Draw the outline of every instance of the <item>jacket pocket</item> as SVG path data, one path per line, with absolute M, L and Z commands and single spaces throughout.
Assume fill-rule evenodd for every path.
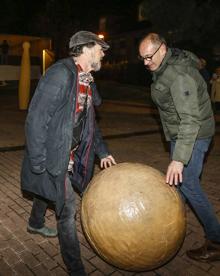
M 171 106 L 173 102 L 170 92 L 169 88 L 168 88 L 164 85 L 161 83 L 153 83 L 151 86 L 151 93 L 152 99 L 156 105 L 160 107 L 161 110 L 166 110 L 170 109 L 170 105 Z
M 58 176 L 62 171 L 63 153 L 63 148 L 61 144 L 60 147 L 56 149 L 51 152 L 48 152 L 46 164 L 46 167 L 49 173 L 54 176 Z

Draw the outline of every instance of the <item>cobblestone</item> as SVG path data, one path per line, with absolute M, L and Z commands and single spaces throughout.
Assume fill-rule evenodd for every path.
M 60 253 L 59 243 L 57 238 L 51 239 L 47 239 L 40 236 L 27 233 L 26 228 L 32 204 L 32 199 L 22 194 L 20 190 L 20 171 L 23 154 L 23 150 L 16 151 L 0 151 L 0 276 L 16 276 L 20 275 L 25 276 L 32 276 L 36 275 L 43 276 L 64 276 L 68 275 Z M 138 107 L 131 109 L 131 105 L 129 108 L 119 107 L 113 113 L 113 105 L 108 104 L 100 109 L 101 118 L 99 123 L 111 151 L 118 162 L 138 162 L 147 164 L 156 168 L 164 172 L 169 160 L 169 155 L 166 147 L 163 143 L 157 122 L 147 111 L 142 109 L 138 114 Z M 161 267 L 151 271 L 137 273 L 121 270 L 107 263 L 98 256 L 92 249 L 86 239 L 81 228 L 80 219 L 80 199 L 78 196 L 77 201 L 78 210 L 77 217 L 77 226 L 83 262 L 89 276 L 100 276 L 107 275 L 118 276 L 122 275 L 129 276 L 200 276 L 205 275 L 216 276 L 220 275 L 220 262 L 208 263 L 201 263 L 190 260 L 186 257 L 185 252 L 188 249 L 202 244 L 204 234 L 201 226 L 192 211 L 187 207 L 187 233 L 184 242 L 177 255 L 167 263 Z M 215 142 L 210 152 L 207 160 L 202 178 L 202 185 L 220 219 L 220 171 L 219 167 L 220 155 L 219 126 L 217 126 L 217 133 L 215 137 Z M 56 223 L 54 210 L 48 209 L 46 215 L 46 224 L 55 227 Z M 156 130 L 156 132 L 151 134 L 134 135 L 135 132 L 139 133 L 150 130 Z M 127 134 L 121 137 L 113 138 L 108 138 L 108 135 L 118 135 L 120 134 Z M 97 166 L 96 173 L 100 170 Z M 26 117 L 22 114 L 23 119 Z

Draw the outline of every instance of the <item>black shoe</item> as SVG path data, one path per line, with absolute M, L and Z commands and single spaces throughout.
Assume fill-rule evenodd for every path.
M 192 259 L 199 261 L 207 262 L 216 261 L 220 261 L 220 243 L 211 241 L 207 239 L 203 246 L 200 247 L 200 248 L 189 250 L 186 253 L 187 256 Z

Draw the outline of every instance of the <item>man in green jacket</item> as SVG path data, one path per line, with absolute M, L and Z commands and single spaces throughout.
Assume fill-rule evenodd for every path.
M 220 225 L 212 207 L 202 189 L 200 183 L 200 175 L 202 171 L 204 158 L 214 134 L 215 124 L 209 96 L 207 90 L 207 86 L 198 69 L 199 60 L 193 53 L 182 50 L 168 48 L 164 39 L 159 35 L 155 33 L 151 33 L 142 39 L 139 48 L 140 57 L 143 61 L 148 70 L 152 72 L 153 78 L 153 82 L 151 86 L 151 96 L 158 108 L 160 115 L 166 140 L 170 141 L 171 149 L 171 160 L 166 173 L 166 182 L 170 185 L 178 185 L 181 193 L 195 212 L 204 228 L 206 239 L 205 244 L 199 248 L 187 251 L 188 257 L 201 261 L 213 261 L 220 260 Z

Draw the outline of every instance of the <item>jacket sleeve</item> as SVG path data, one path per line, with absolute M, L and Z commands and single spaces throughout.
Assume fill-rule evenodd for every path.
M 32 171 L 35 173 L 40 174 L 46 170 L 45 164 L 47 152 L 46 149 L 47 132 L 50 121 L 57 109 L 62 103 L 64 96 L 64 89 L 63 84 L 64 80 L 62 72 L 61 72 L 55 68 L 49 69 L 44 77 L 40 80 L 38 85 L 36 89 L 30 105 L 25 125 L 26 145 Z
M 97 124 L 97 122 L 95 122 L 95 133 L 94 137 L 95 141 L 94 145 L 95 147 L 95 154 L 101 159 L 107 157 L 109 154 L 106 143 L 104 141 L 100 130 Z
M 164 122 L 162 114 L 161 116 L 161 111 L 159 107 L 158 109 L 160 116 L 163 129 L 166 141 L 170 141 L 170 137 L 168 129 L 165 122 Z
M 95 119 L 95 125 L 94 142 L 94 146 L 95 154 L 101 159 L 107 157 L 109 154 L 107 146 L 103 139 L 100 128 L 99 127 Z M 93 91 L 93 101 L 94 107 L 96 107 L 100 105 L 102 101 L 97 89 L 96 84 L 93 82 L 91 85 L 91 87 Z
M 180 161 L 186 165 L 189 161 L 191 157 L 195 141 L 197 137 L 199 130 L 201 126 L 200 119 L 200 115 L 198 97 L 198 89 L 197 84 L 193 78 L 187 74 L 179 74 L 173 83 L 171 87 L 171 93 L 177 113 L 179 117 L 180 121 L 175 147 L 172 158 L 173 160 Z

